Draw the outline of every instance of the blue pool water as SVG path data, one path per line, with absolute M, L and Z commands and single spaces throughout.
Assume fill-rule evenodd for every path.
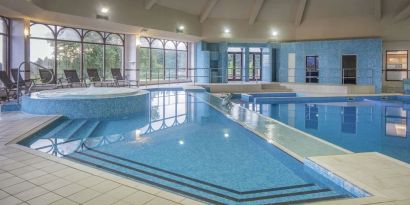
M 326 98 L 316 99 L 312 98 L 288 99 L 261 99 L 262 102 L 254 104 L 249 102 L 237 101 L 244 106 L 253 110 L 313 135 L 354 152 L 369 152 L 376 151 L 408 163 L 410 163 L 410 126 L 410 101 L 403 99 L 396 99 L 393 96 L 391 100 L 384 100 L 379 98 L 365 97 L 349 101 L 344 98 Z M 294 103 L 296 99 L 299 103 Z
M 345 191 L 311 171 L 301 163 L 229 119 L 206 103 L 184 91 L 153 91 L 150 95 L 151 102 L 149 115 L 132 116 L 122 119 L 79 119 L 75 120 L 61 119 L 44 129 L 19 143 L 37 150 L 94 166 L 121 175 L 210 203 L 215 204 L 289 204 L 331 199 L 354 197 L 353 195 Z

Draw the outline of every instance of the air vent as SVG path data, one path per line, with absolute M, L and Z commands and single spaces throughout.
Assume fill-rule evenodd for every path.
M 109 16 L 103 15 L 101 15 L 97 14 L 96 17 L 98 19 L 109 20 Z

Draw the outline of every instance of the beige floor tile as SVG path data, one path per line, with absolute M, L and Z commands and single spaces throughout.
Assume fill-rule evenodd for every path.
M 51 191 L 62 187 L 72 183 L 72 182 L 62 179 L 57 179 L 55 180 L 42 185 L 41 186 Z
M 156 196 L 150 194 L 145 192 L 139 191 L 123 199 L 123 201 L 124 201 L 131 204 L 136 205 L 144 204 L 151 200 L 155 198 Z
M 60 177 L 64 177 L 68 175 L 73 174 L 79 170 L 72 168 L 68 168 L 66 169 L 61 170 L 54 172 L 51 173 L 54 175 Z
M 66 169 L 67 167 L 67 166 L 60 164 L 56 164 L 54 165 L 48 166 L 41 168 L 41 170 L 46 172 L 50 173 Z
M 183 200 L 184 199 L 186 198 L 184 197 L 170 192 L 164 191 L 162 191 L 158 193 L 157 192 L 156 196 L 160 196 L 161 197 L 175 202 L 179 202 Z
M 13 176 L 4 180 L 0 181 L 0 188 L 2 189 L 6 187 L 10 186 L 23 182 L 24 180 L 20 178 Z
M 172 201 L 165 199 L 157 197 L 155 198 L 154 199 L 150 201 L 143 205 L 166 205 L 164 204 L 169 205 L 175 205 L 179 204 Z
M 7 172 L 4 172 L 0 174 L 0 182 L 6 179 L 15 176 Z
M 50 204 L 51 205 L 78 205 L 78 203 L 77 203 L 65 198 L 63 198 Z
M 130 195 L 137 192 L 139 190 L 125 186 L 120 186 L 116 188 L 105 193 L 106 194 L 111 196 L 115 198 L 121 199 Z
M 7 197 L 11 194 L 8 194 L 8 193 L 1 190 L 0 191 L 0 199 L 2 199 Z
M 90 189 L 85 189 L 72 195 L 68 197 L 67 198 L 73 201 L 81 204 L 90 200 L 102 194 L 94 190 Z
M 3 188 L 3 190 L 10 194 L 14 195 L 21 192 L 34 188 L 36 185 L 33 184 L 29 182 L 25 181 L 24 182 L 10 186 Z
M 27 201 L 34 198 L 49 192 L 49 191 L 41 187 L 36 187 L 31 189 L 30 189 L 19 193 L 15 195 L 18 198 L 24 201 Z
M 97 176 L 91 176 L 89 177 L 88 177 L 84 179 L 80 180 L 75 183 L 77 183 L 83 186 L 87 187 L 91 187 L 96 185 L 106 180 L 102 178 Z
M 27 180 L 39 177 L 47 174 L 48 173 L 40 170 L 34 170 L 36 171 L 31 171 L 27 173 L 20 176 L 20 178 Z
M 86 205 L 109 205 L 113 204 L 118 201 L 120 200 L 120 199 L 112 197 L 113 196 L 105 195 L 100 195 L 93 199 L 83 204 Z
M 1 205 L 16 205 L 22 203 L 22 201 L 18 199 L 17 198 L 12 196 L 8 196 L 8 197 L 1 199 L 0 202 Z
M 95 190 L 101 193 L 104 193 L 116 188 L 120 186 L 120 184 L 109 180 L 105 180 L 107 181 L 104 181 L 96 185 L 91 187 L 91 189 Z
M 201 202 L 188 198 L 186 198 L 180 202 L 181 204 L 186 205 L 204 205 L 206 204 Z
M 69 181 L 70 181 L 74 182 L 79 181 L 83 179 L 86 179 L 88 177 L 92 176 L 92 175 L 85 172 L 79 171 L 78 171 L 74 173 L 66 176 L 63 178 L 65 179 Z
M 78 192 L 86 188 L 82 186 L 77 184 L 68 184 L 70 185 L 65 186 L 53 191 L 54 192 L 64 197 L 66 197 Z
M 133 205 L 129 203 L 124 201 L 119 201 L 113 204 L 114 205 Z
M 47 193 L 39 196 L 28 201 L 27 202 L 31 205 L 47 205 L 56 201 L 62 199 L 62 197 L 54 193 L 50 192 Z
M 46 174 L 48 175 L 45 175 L 31 179 L 29 179 L 30 182 L 37 185 L 42 185 L 48 183 L 49 183 L 58 179 L 59 179 L 58 177 L 50 174 Z

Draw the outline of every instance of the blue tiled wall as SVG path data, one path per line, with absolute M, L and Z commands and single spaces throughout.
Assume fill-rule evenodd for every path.
M 320 70 L 319 79 L 320 83 L 329 84 L 342 84 L 341 59 L 343 54 L 352 54 L 357 55 L 357 85 L 375 85 L 376 92 L 381 92 L 382 47 L 382 39 L 352 39 L 350 40 L 334 40 L 314 41 L 292 42 L 279 43 L 276 57 L 277 59 L 277 77 L 279 82 L 287 82 L 288 78 L 288 53 L 296 53 L 296 82 L 305 83 L 305 57 L 311 55 L 315 55 L 319 56 L 319 66 Z

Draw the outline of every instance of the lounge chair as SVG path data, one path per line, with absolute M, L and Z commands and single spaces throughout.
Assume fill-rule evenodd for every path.
M 4 87 L 3 88 L 6 94 L 6 100 L 8 101 L 10 98 L 10 94 L 13 93 L 14 93 L 13 96 L 14 98 L 16 96 L 17 84 L 11 81 L 11 80 L 8 75 L 6 71 L 0 71 L 0 81 L 2 82 Z
M 27 93 L 28 91 L 33 84 L 33 79 L 30 79 L 24 80 L 20 74 L 17 68 L 12 68 L 11 70 L 11 74 L 14 81 L 14 83 L 20 82 L 19 83 L 20 87 L 23 88 Z
M 87 87 L 87 85 L 85 81 L 80 80 L 80 79 L 76 70 L 64 70 L 64 73 L 66 77 L 66 79 L 70 87 L 77 86 L 83 87 Z
M 135 83 L 135 84 L 138 88 L 139 84 L 139 81 L 137 80 L 130 80 L 123 78 L 122 73 L 120 68 L 112 68 L 111 71 L 113 77 L 115 81 L 115 85 L 119 87 L 122 86 L 126 86 L 131 87 L 131 83 Z
M 31 89 L 29 89 L 29 94 L 32 90 L 37 91 L 55 89 L 56 89 L 62 86 L 57 84 L 54 78 L 54 73 L 52 69 L 39 69 L 40 81 L 38 84 L 36 81 L 33 81 L 33 85 Z
M 111 86 L 115 85 L 115 82 L 110 80 L 105 81 L 100 78 L 99 74 L 97 69 L 87 69 L 87 74 L 89 79 L 92 83 L 95 87 L 95 85 L 104 86 L 108 87 Z

